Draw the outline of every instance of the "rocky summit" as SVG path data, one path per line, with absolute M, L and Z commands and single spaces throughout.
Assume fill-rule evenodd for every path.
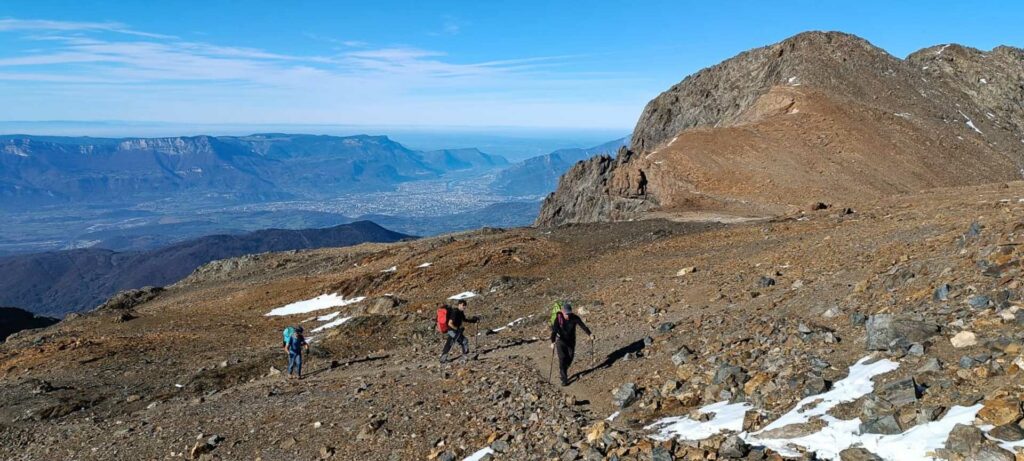
M 1020 179 L 1024 158 L 1024 105 L 1021 84 L 1024 67 L 1024 50 L 1002 46 L 986 52 L 957 45 L 929 47 L 900 60 L 859 37 L 835 32 L 807 32 L 769 46 L 751 50 L 689 76 L 648 103 L 636 125 L 629 149 L 621 149 L 616 157 L 598 157 L 575 165 L 548 199 L 536 223 L 542 225 L 665 216 L 675 219 L 732 220 L 791 212 L 817 202 L 829 203 L 944 187 L 971 185 Z
M 1024 459 L 1024 181 L 1018 181 L 1020 96 L 1005 79 L 1020 81 L 1018 50 L 1000 48 L 987 53 L 945 45 L 898 60 L 856 37 L 834 33 L 809 33 L 747 53 L 690 77 L 650 103 L 628 148 L 576 164 L 547 203 L 537 227 L 480 230 L 415 240 L 273 253 L 210 262 L 175 284 L 118 294 L 94 311 L 72 315 L 53 326 L 17 332 L 0 345 L 0 459 L 424 460 L 1007 460 Z M 552 303 L 567 299 L 594 335 L 579 332 L 568 384 L 560 385 L 549 337 Z M 468 354 L 454 347 L 448 363 L 439 360 L 444 339 L 437 330 L 438 306 L 466 299 Z M 288 377 L 282 330 L 302 325 L 310 345 L 301 380 Z

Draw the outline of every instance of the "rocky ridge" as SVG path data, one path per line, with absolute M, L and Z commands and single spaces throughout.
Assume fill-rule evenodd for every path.
M 1024 115 L 1020 87 L 1024 65 L 1021 50 L 1004 46 L 985 52 L 954 45 L 925 49 L 901 60 L 855 36 L 833 32 L 808 32 L 769 46 L 751 50 L 690 76 L 649 102 L 638 121 L 630 144 L 633 154 L 601 166 L 601 175 L 593 175 L 595 161 L 578 164 L 548 199 L 537 224 L 543 226 L 644 216 L 653 210 L 669 213 L 716 211 L 742 216 L 773 216 L 804 207 L 809 200 L 841 201 L 864 196 L 874 197 L 934 188 L 1018 179 L 1024 162 L 1024 133 L 1020 122 Z M 625 213 L 607 203 L 640 201 Z

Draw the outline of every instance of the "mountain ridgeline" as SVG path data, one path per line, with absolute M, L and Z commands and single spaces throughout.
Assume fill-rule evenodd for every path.
M 807 32 L 769 46 L 751 50 L 689 76 L 648 103 L 634 129 L 629 148 L 616 157 L 596 157 L 574 167 L 562 179 L 558 190 L 547 198 L 536 223 L 544 227 L 566 223 L 630 219 L 646 215 L 711 212 L 745 216 L 771 216 L 804 208 L 810 201 L 848 202 L 928 189 L 1021 179 L 1024 161 L 1024 50 L 1002 46 L 987 52 L 952 44 L 925 48 L 902 60 L 858 37 L 838 32 Z
M 395 242 L 410 237 L 385 229 L 368 220 L 322 229 L 286 230 L 276 229 L 264 230 L 241 235 L 214 235 L 186 241 L 152 251 L 136 252 L 117 252 L 101 249 L 82 249 L 0 257 L 0 272 L 7 274 L 0 282 L 0 305 L 15 305 L 34 313 L 57 317 L 94 308 L 115 293 L 122 290 L 170 284 L 183 278 L 199 267 L 211 261 L 265 252 L 348 246 L 366 242 Z
M 424 152 L 410 149 L 384 136 L 335 136 L 272 134 L 257 134 L 249 136 L 211 136 L 111 139 L 12 135 L 0 136 L 0 194 L 7 206 L 28 206 L 40 203 L 134 201 L 165 198 L 178 193 L 213 196 L 229 200 L 246 201 L 326 197 L 339 191 L 350 192 L 388 190 L 401 182 L 436 178 L 450 171 L 498 168 L 509 163 L 503 157 L 484 153 L 472 148 Z
M 615 153 L 619 148 L 628 144 L 628 138 L 622 138 L 589 148 L 578 148 L 560 149 L 548 154 L 530 158 L 499 171 L 491 185 L 492 190 L 511 196 L 543 196 L 555 190 L 558 184 L 559 177 L 576 163 L 597 155 L 610 155 Z

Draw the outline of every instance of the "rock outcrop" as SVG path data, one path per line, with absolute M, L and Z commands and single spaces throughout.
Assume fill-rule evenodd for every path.
M 802 210 L 808 201 L 847 203 L 938 187 L 960 186 L 1019 179 L 1024 165 L 1024 92 L 1020 91 L 1024 65 L 1024 51 L 1003 46 L 988 53 L 953 45 L 921 50 L 903 61 L 857 37 L 835 32 L 807 32 L 767 47 L 751 50 L 690 76 L 649 102 L 633 131 L 631 158 L 587 162 L 569 171 L 547 203 L 536 224 L 545 227 L 569 222 L 618 220 L 642 217 L 644 212 L 713 212 L 744 216 L 770 216 Z M 608 185 L 634 182 L 641 175 L 646 182 L 642 206 L 612 206 L 631 197 Z

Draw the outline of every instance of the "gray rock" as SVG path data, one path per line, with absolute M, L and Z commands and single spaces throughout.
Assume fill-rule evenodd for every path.
M 972 308 L 981 309 L 985 308 L 989 306 L 991 302 L 990 297 L 982 295 L 973 296 L 968 299 L 968 303 Z
M 454 461 L 457 459 L 456 458 L 455 454 L 450 451 L 446 451 L 442 453 L 436 458 L 439 461 Z
M 965 239 L 969 240 L 977 237 L 981 235 L 982 226 L 977 222 L 972 222 L 969 227 L 967 231 L 964 235 Z
M 723 363 L 718 369 L 715 374 L 712 381 L 713 384 L 724 385 L 740 386 L 745 383 L 748 379 L 746 372 L 740 367 Z
M 507 442 L 503 440 L 495 440 L 490 446 L 491 449 L 498 453 L 503 453 L 505 452 L 510 448 Z
M 617 406 L 621 408 L 629 407 L 637 398 L 637 385 L 634 383 L 626 383 L 619 386 L 619 387 L 612 391 L 612 402 Z
M 855 312 L 850 314 L 851 325 L 856 326 L 860 326 L 865 325 L 868 317 L 864 314 L 859 312 Z
M 718 450 L 718 454 L 720 457 L 728 459 L 733 458 L 744 458 L 750 451 L 750 447 L 746 442 L 737 435 L 733 434 L 726 437 L 723 441 Z
M 676 325 L 672 322 L 666 322 L 659 325 L 658 330 L 659 333 L 667 333 L 671 331 L 675 326 Z
M 929 357 L 916 371 L 919 373 L 937 372 L 942 370 L 942 365 L 938 358 L 933 357 Z
M 1024 430 L 1018 424 L 1005 424 L 992 429 L 987 433 L 991 436 L 1004 441 L 1017 441 L 1024 440 Z
M 901 407 L 916 402 L 919 397 L 916 384 L 913 378 L 908 378 L 885 385 L 878 393 L 879 395 L 890 402 L 897 407 Z
M 879 314 L 869 317 L 866 323 L 867 332 L 866 349 L 871 350 L 889 350 L 909 348 L 910 344 L 924 341 L 938 333 L 939 329 L 938 325 L 923 320 L 918 318 L 888 314 Z
M 650 461 L 674 461 L 675 459 L 671 452 L 660 446 L 655 446 L 651 451 Z
M 839 454 L 841 461 L 883 461 L 882 458 L 862 447 L 853 447 L 842 450 Z
M 916 415 L 917 424 L 924 424 L 938 420 L 945 410 L 945 408 L 941 406 L 924 406 L 918 410 L 917 417 Z
M 933 295 L 933 301 L 947 301 L 952 287 L 948 284 L 941 284 L 934 290 Z
M 764 288 L 770 287 L 776 285 L 776 280 L 770 277 L 762 276 L 759 280 L 757 286 Z
M 809 374 L 804 382 L 802 393 L 803 397 L 820 394 L 827 391 L 829 387 L 829 383 L 820 376 L 811 374 Z
M 977 451 L 970 460 L 983 461 L 1015 461 L 1016 459 L 1015 455 L 1011 452 L 1002 448 L 993 442 L 987 440 Z
M 957 424 L 950 433 L 945 444 L 945 448 L 951 452 L 956 454 L 967 455 L 975 452 L 985 439 L 984 435 L 980 429 L 971 425 Z
M 862 434 L 885 434 L 889 435 L 902 433 L 902 431 L 895 417 L 891 414 L 870 418 L 861 422 L 859 427 Z
M 676 353 L 672 355 L 671 359 L 674 365 L 679 366 L 686 363 L 691 362 L 694 356 L 691 350 L 687 346 L 682 346 Z

